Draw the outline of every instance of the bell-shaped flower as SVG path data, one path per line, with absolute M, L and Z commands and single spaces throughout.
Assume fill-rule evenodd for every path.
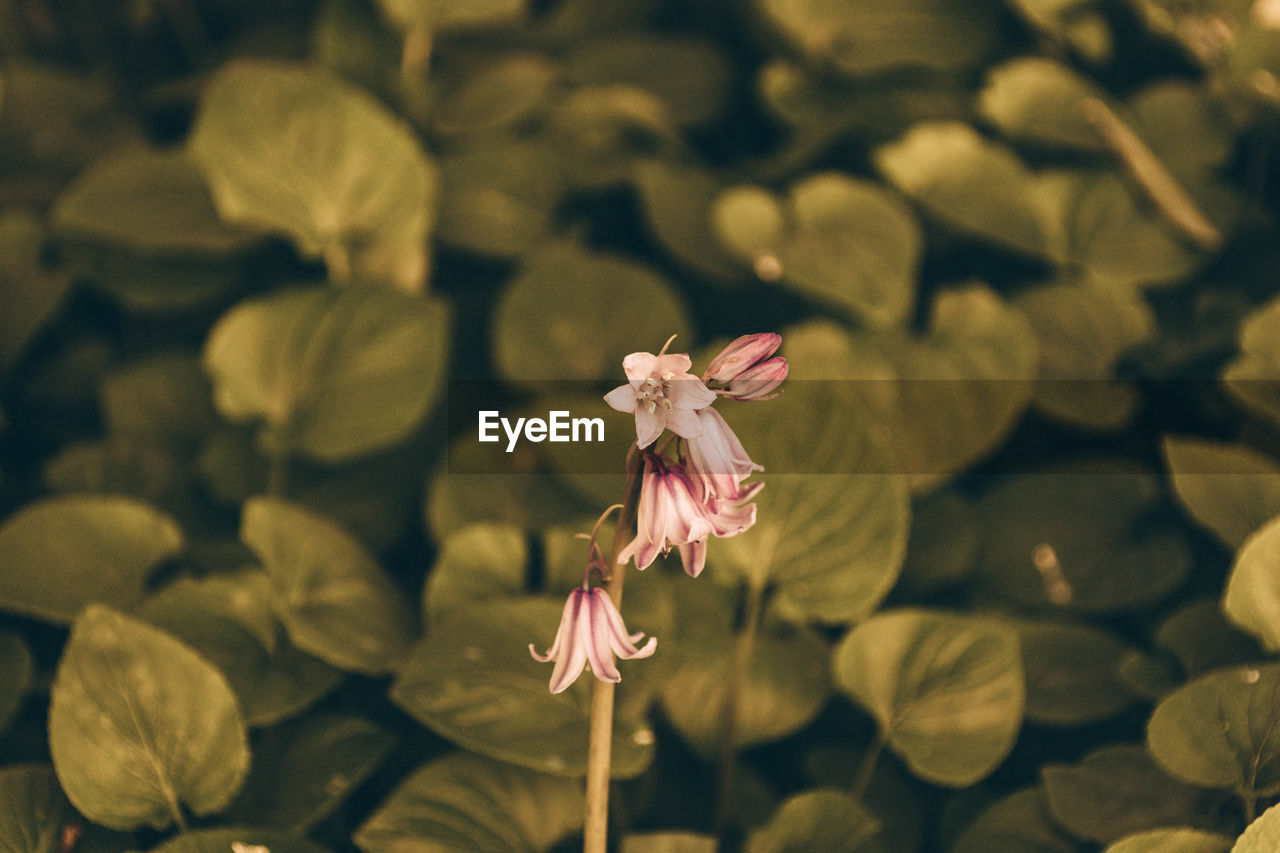
M 757 401 L 771 399 L 779 394 L 776 390 L 788 376 L 789 366 L 784 357 L 774 357 L 758 364 L 744 371 L 728 383 L 724 392 L 729 398 L 742 401 Z
M 705 539 L 713 533 L 713 526 L 703 513 L 703 507 L 697 496 L 699 489 L 682 467 L 658 462 L 651 456 L 646 458 L 637 512 L 637 535 L 618 556 L 619 563 L 625 563 L 634 557 L 637 568 L 644 570 L 661 554 L 673 547 L 679 547 L 686 571 L 696 577 L 705 562 Z M 689 548 L 699 541 L 703 542 L 702 546 Z
M 763 467 L 750 459 L 736 435 L 721 415 L 714 408 L 704 408 L 696 414 L 702 425 L 701 433 L 697 438 L 686 439 L 687 455 L 689 472 L 700 489 L 699 497 L 705 505 L 720 500 L 734 503 L 750 499 L 764 485 L 758 482 L 745 489 L 741 486 L 742 481 L 754 471 L 764 471 Z
M 605 589 L 582 587 L 571 592 L 566 602 L 559 627 L 552 645 L 545 654 L 539 654 L 532 643 L 529 647 L 531 655 L 540 662 L 556 661 L 549 684 L 551 693 L 557 694 L 568 688 L 588 665 L 596 679 L 618 683 L 621 679 L 614 660 L 614 654 L 623 659 L 647 658 L 656 651 L 657 640 L 652 636 L 642 648 L 635 645 L 644 637 L 643 632 L 629 634 L 621 616 Z
M 742 493 L 746 496 L 735 501 L 718 498 L 709 502 L 702 501 L 700 487 L 681 466 L 658 462 L 651 457 L 646 460 L 637 512 L 637 536 L 619 553 L 619 563 L 625 563 L 634 558 L 637 568 L 644 570 L 662 553 L 678 548 L 686 574 L 696 578 L 705 567 L 707 537 L 714 536 L 724 538 L 743 532 L 756 522 L 756 506 L 741 503 L 755 494 L 764 484 L 757 484 Z
M 703 375 L 704 381 L 726 383 L 733 381 L 744 371 L 768 358 L 778 349 L 781 343 L 781 336 L 775 333 L 759 333 L 739 337 L 723 349 L 712 361 Z
M 639 352 L 625 356 L 623 367 L 629 382 L 606 394 L 604 400 L 617 411 L 634 414 L 636 420 L 637 444 L 641 449 L 650 446 L 666 428 L 685 438 L 697 437 L 702 427 L 694 412 L 714 403 L 716 396 L 698 378 L 690 374 L 691 360 L 687 354 L 655 354 Z

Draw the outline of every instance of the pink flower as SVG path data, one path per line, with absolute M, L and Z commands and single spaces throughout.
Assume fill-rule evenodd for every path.
M 764 484 L 757 483 L 745 489 L 741 488 L 741 482 L 754 471 L 764 471 L 763 467 L 750 459 L 735 434 L 720 414 L 712 408 L 704 408 L 696 414 L 702 426 L 701 435 L 687 440 L 688 468 L 695 481 L 700 487 L 700 497 L 704 504 L 719 500 L 733 502 L 749 500 Z
M 694 412 L 715 402 L 715 395 L 697 378 L 688 373 L 692 361 L 687 354 L 665 354 L 656 356 L 650 353 L 636 352 L 625 357 L 623 367 L 629 382 L 612 391 L 603 398 L 615 410 L 636 415 L 637 446 L 644 448 L 652 444 L 666 427 L 686 439 L 698 436 L 702 428 Z
M 701 490 L 682 467 L 663 463 L 649 456 L 646 460 L 637 514 L 637 535 L 620 553 L 618 561 L 623 564 L 634 558 L 637 568 L 644 570 L 661 554 L 677 547 L 686 574 L 696 578 L 705 567 L 706 539 L 712 535 L 723 538 L 743 532 L 755 523 L 756 507 L 719 499 L 706 502 L 699 497 Z M 749 499 L 764 485 L 758 484 L 742 493 Z
M 772 393 L 788 376 L 789 366 L 785 358 L 776 357 L 760 363 L 741 373 L 728 384 L 726 394 L 729 398 L 742 401 L 755 401 L 771 399 L 782 392 Z
M 646 459 L 637 513 L 637 537 L 619 554 L 618 563 L 625 563 L 634 557 L 637 568 L 644 570 L 662 553 L 673 547 L 679 548 L 686 572 L 696 577 L 705 564 L 705 539 L 713 533 L 712 525 L 702 512 L 701 502 L 695 497 L 699 489 L 680 466 L 667 466 L 648 455 Z
M 614 662 L 614 654 L 624 659 L 647 658 L 655 652 L 657 640 L 652 636 L 641 649 L 634 645 L 644 636 L 643 632 L 629 634 L 616 607 L 604 589 L 583 587 L 570 592 L 554 642 L 545 655 L 539 654 L 532 643 L 529 647 L 530 653 L 538 662 L 556 662 L 550 681 L 550 693 L 557 694 L 568 688 L 588 665 L 597 679 L 619 683 L 621 678 Z
M 781 336 L 775 333 L 759 333 L 739 337 L 723 349 L 712 361 L 703 375 L 703 381 L 729 383 L 745 370 L 771 356 L 781 345 Z

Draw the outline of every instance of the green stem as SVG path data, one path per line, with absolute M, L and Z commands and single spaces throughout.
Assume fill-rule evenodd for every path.
M 615 683 L 597 680 L 593 682 L 590 718 L 584 829 L 584 853 L 607 853 L 609 791 Z M 625 497 L 615 526 L 609 562 L 611 577 L 605 587 L 616 607 L 621 608 L 625 566 L 618 563 L 618 557 L 632 535 L 642 481 L 641 455 L 633 445 L 628 455 L 627 466 L 628 477 Z
M 1241 796 L 1246 826 L 1253 823 L 1257 816 L 1257 796 L 1251 791 L 1241 793 Z
M 761 618 L 764 586 L 760 572 L 747 585 L 744 622 L 735 638 L 731 667 L 721 714 L 719 765 L 719 788 L 714 828 L 717 835 L 722 835 L 728 826 L 731 813 L 738 723 L 738 712 L 743 684 L 748 673 Z
M 870 786 L 879 757 L 885 745 L 884 735 L 878 733 L 875 739 L 863 755 L 856 774 L 852 788 L 852 792 L 857 799 L 862 800 Z

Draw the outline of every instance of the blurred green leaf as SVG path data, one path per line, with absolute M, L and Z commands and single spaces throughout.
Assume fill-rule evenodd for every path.
M 1080 102 L 1087 98 L 1107 100 L 1107 95 L 1094 83 L 1060 62 L 1038 57 L 1020 57 L 997 66 L 988 73 L 986 86 L 979 95 L 978 109 L 984 118 L 1012 140 L 1050 147 L 1096 152 L 1106 150 L 1105 139 L 1080 110 Z
M 382 728 L 359 717 L 333 714 L 319 714 L 266 731 L 255 744 L 253 768 L 239 796 L 230 810 L 230 820 L 249 826 L 276 826 L 304 833 L 332 813 L 377 767 L 388 755 L 396 744 L 395 737 Z
M 876 718 L 881 737 L 916 775 L 936 784 L 966 787 L 990 774 L 1008 754 L 1022 725 L 1025 691 L 1017 634 L 995 621 L 930 611 L 904 609 L 877 614 L 858 625 L 837 646 L 832 660 L 835 684 Z
M 52 767 L 42 764 L 19 764 L 0 768 L 0 845 L 14 853 L 60 853 L 64 828 L 74 823 L 77 816 L 61 790 Z
M 698 167 L 654 160 L 638 163 L 634 176 L 635 187 L 649 229 L 668 252 L 690 269 L 716 282 L 731 282 L 743 277 L 738 267 L 716 239 L 711 223 L 713 202 L 720 189 L 719 180 L 709 171 Z
M 878 435 L 892 445 L 899 472 L 910 476 L 914 492 L 926 492 L 996 448 L 1018 421 L 1033 393 L 1037 354 L 1036 338 L 1024 317 L 980 283 L 943 291 L 935 299 L 931 328 L 924 336 L 900 332 L 849 336 L 827 324 L 815 323 L 788 330 L 787 347 L 793 378 L 849 380 L 865 399 Z
M 1280 848 L 1280 806 L 1272 806 L 1249 825 L 1231 849 L 1231 853 L 1264 853 Z
M 1130 99 L 1130 107 L 1134 115 L 1136 126 L 1166 167 L 1176 176 L 1183 179 L 1203 178 L 1230 160 L 1236 142 L 1232 118 L 1227 106 L 1210 85 L 1173 78 L 1144 87 Z
M 582 794 L 580 782 L 539 773 L 469 754 L 454 753 L 424 765 L 402 783 L 356 833 L 354 840 L 365 853 L 393 853 L 413 847 L 435 850 L 460 849 L 542 853 L 582 826 Z
M 29 503 L 0 525 L 0 564 L 16 569 L 0 573 L 0 607 L 48 621 L 69 624 L 85 604 L 96 601 L 124 607 L 143 597 L 146 580 L 157 566 L 177 556 L 185 548 L 182 531 L 170 516 L 143 502 L 125 496 L 58 496 Z
M 133 614 L 183 640 L 221 670 L 236 693 L 249 726 L 267 726 L 303 710 L 337 685 L 341 678 L 340 671 L 298 650 L 283 636 L 271 606 L 271 584 L 265 573 L 254 568 L 198 579 L 180 578 L 157 592 L 136 608 Z
M 528 768 L 564 776 L 585 775 L 591 675 L 584 673 L 571 688 L 555 696 L 549 692 L 550 665 L 536 662 L 529 653 L 530 644 L 544 650 L 553 638 L 563 610 L 562 601 L 538 598 L 482 603 L 474 607 L 454 609 L 432 625 L 403 668 L 390 694 L 394 702 L 437 734 L 467 749 Z M 615 721 L 612 755 L 612 775 L 627 779 L 643 772 L 652 758 L 653 733 L 644 721 L 620 715 Z M 651 661 L 639 661 L 623 666 L 622 694 L 629 690 L 631 668 L 651 665 Z M 646 630 L 651 627 L 627 617 L 630 630 Z
M 449 446 L 448 465 L 440 464 L 430 475 L 425 510 L 428 533 L 437 541 L 473 523 L 489 521 L 512 525 L 527 531 L 540 531 L 545 527 L 600 510 L 587 504 L 580 495 L 556 478 L 535 473 L 532 469 L 518 468 L 511 474 L 459 474 L 483 455 L 482 446 L 468 437 L 460 437 Z
M 565 77 L 573 83 L 592 86 L 627 85 L 642 89 L 662 100 L 672 120 L 682 126 L 700 125 L 714 119 L 726 102 L 731 80 L 729 64 L 714 45 L 708 42 L 665 32 L 659 35 L 641 34 L 615 34 L 578 44 L 565 60 Z
M 296 646 L 339 668 L 379 675 L 397 667 L 407 654 L 414 635 L 414 618 L 404 597 L 361 543 L 329 519 L 276 498 L 254 498 L 245 504 L 240 537 L 259 557 L 271 581 L 273 607 Z
M 546 104 L 560 76 L 560 68 L 547 57 L 532 53 L 512 53 L 479 70 L 438 103 L 432 118 L 434 130 L 449 137 L 510 127 L 529 117 Z
M 27 646 L 20 635 L 7 631 L 0 631 L 0 672 L 4 673 L 3 681 L 0 681 L 0 732 L 3 732 L 18 709 L 31 683 L 34 673 L 34 663 Z
M 565 181 L 558 155 L 552 146 L 541 141 L 494 134 L 468 138 L 466 145 L 441 159 L 442 188 L 438 232 L 441 242 L 458 249 L 501 257 L 520 255 L 535 249 L 545 240 L 550 229 L 553 210 L 563 195 Z
M 117 436 L 127 436 L 178 449 L 190 450 L 200 443 L 216 421 L 209 381 L 195 357 L 179 353 L 160 353 L 112 371 L 104 376 L 99 387 L 103 416 L 108 432 Z
M 152 849 L 152 853 L 226 853 L 226 851 L 252 853 L 265 849 L 273 853 L 328 853 L 324 848 L 310 841 L 279 830 L 248 828 L 208 829 L 181 834 Z
M 1230 839 L 1217 834 L 1190 828 L 1175 827 L 1151 830 L 1126 837 L 1107 847 L 1104 853 L 1226 853 L 1231 843 Z
M 898 585 L 914 594 L 928 594 L 960 582 L 968 577 L 976 567 L 980 536 L 979 519 L 972 503 L 954 492 L 948 491 L 931 495 L 912 505 L 912 521 L 905 560 Z
M 478 523 L 454 532 L 444 539 L 423 591 L 424 612 L 429 620 L 434 621 L 456 608 L 492 599 L 519 595 L 524 589 L 529 558 L 529 551 L 524 532 L 514 526 L 489 523 Z
M 337 291 L 325 289 L 285 290 L 244 302 L 224 315 L 209 334 L 202 361 L 213 382 L 214 400 L 221 415 L 233 421 L 265 421 L 260 439 L 268 450 L 293 451 L 327 462 L 341 461 L 393 445 L 417 428 L 443 389 L 448 348 L 447 315 L 444 305 L 368 287 Z
M 1277 725 L 1280 708 L 1274 700 L 1280 689 L 1280 663 L 1218 670 L 1192 681 L 1160 701 L 1146 726 L 1148 751 L 1164 769 L 1185 782 L 1208 788 L 1228 788 L 1244 796 L 1272 795 L 1280 790 L 1280 729 Z
M 514 380 L 625 380 L 620 363 L 627 354 L 637 351 L 656 352 L 672 334 L 680 333 L 672 352 L 686 351 L 696 340 L 684 301 L 663 277 L 639 264 L 615 255 L 591 252 L 566 244 L 553 244 L 529 258 L 503 293 L 496 310 L 493 339 L 494 359 L 503 377 Z
M 1251 638 L 1226 621 L 1221 604 L 1215 600 L 1202 600 L 1189 603 L 1174 611 L 1162 622 L 1155 635 L 1156 643 L 1175 657 L 1187 675 L 1194 677 L 1216 668 L 1258 660 L 1264 657 L 1261 649 Z
M 1144 519 L 1162 495 L 1157 479 L 1126 462 L 1098 458 L 1039 472 L 1006 478 L 989 490 L 979 503 L 986 530 L 980 563 L 986 587 L 1000 596 L 1028 606 L 1064 608 L 1101 613 L 1123 611 L 1158 601 L 1183 584 L 1191 568 L 1191 555 L 1181 531 L 1165 523 Z
M 66 174 L 73 173 L 103 152 L 136 139 L 138 134 L 113 96 L 110 83 L 105 78 L 64 68 L 22 61 L 17 57 L 8 57 L 0 76 L 0 161 L 7 170 L 29 169 L 33 172 L 48 170 Z
M 1275 381 L 1280 375 L 1280 314 L 1280 299 L 1275 299 L 1262 306 L 1249 315 L 1240 328 L 1238 339 L 1240 355 L 1224 369 L 1223 376 L 1227 389 L 1243 404 L 1257 414 L 1280 423 L 1280 385 Z
M 784 802 L 768 823 L 750 833 L 744 849 L 748 853 L 798 853 L 809 850 L 820 850 L 832 853 L 851 853 L 880 829 L 880 823 L 853 795 L 834 789 L 814 789 L 794 795 Z
M 246 734 L 234 694 L 222 675 L 189 647 L 161 631 L 97 604 L 89 606 L 76 620 L 53 685 L 49 717 L 50 749 L 59 779 L 76 808 L 96 823 L 122 830 L 147 825 L 160 829 L 177 820 L 184 805 L 200 816 L 223 810 L 242 784 L 250 762 Z
M 1058 232 L 1052 196 L 1045 185 L 1008 147 L 982 139 L 970 126 L 955 122 L 918 124 L 902 138 L 877 150 L 875 157 L 877 167 L 891 183 L 934 216 L 956 228 L 987 241 L 1028 256 L 1055 260 L 1063 255 L 1062 241 Z
M 1273 653 L 1280 651 L 1280 578 L 1277 578 L 1276 567 L 1280 560 L 1280 516 L 1269 521 L 1245 540 L 1238 552 L 1228 578 L 1222 603 L 1223 610 L 1232 622 L 1255 637 L 1266 651 Z
M 624 837 L 622 843 L 622 853 L 715 853 L 717 846 L 717 839 L 711 836 L 698 834 L 693 832 L 652 832 L 641 834 L 630 834 Z
M 1110 287 L 1135 285 L 1149 287 L 1170 284 L 1184 280 L 1204 263 L 1207 256 L 1192 249 L 1156 214 L 1135 198 L 1132 190 L 1115 174 L 1084 172 L 1062 176 L 1070 257 L 1086 274 L 1089 279 Z
M 1190 515 L 1215 534 L 1228 548 L 1236 549 L 1268 520 L 1280 514 L 1280 465 L 1261 453 L 1245 446 L 1166 436 L 1162 444 L 1175 493 Z
M 389 19 L 405 30 L 422 30 L 428 33 L 438 33 L 456 29 L 480 27 L 507 22 L 520 17 L 524 12 L 528 0 L 378 0 L 378 4 Z
M 1116 362 L 1129 350 L 1153 337 L 1156 327 L 1154 315 L 1140 294 L 1112 287 L 1059 283 L 1024 291 L 1012 302 L 1028 319 L 1039 342 L 1040 362 L 1035 401 L 1037 408 L 1068 424 L 1095 429 L 1118 429 L 1129 422 L 1141 400 L 1136 387 L 1113 380 Z
M 1089 61 L 1099 63 L 1109 58 L 1113 50 L 1113 39 L 1107 19 L 1092 0 L 1010 0 L 1010 5 L 1030 24 L 1038 31 L 1056 42 L 1063 43 L 1081 54 Z
M 207 86 L 189 148 L 205 174 L 219 215 L 234 224 L 254 226 L 288 235 L 303 255 L 324 258 L 333 279 L 384 280 L 409 293 L 423 290 L 429 261 L 427 237 L 433 226 L 438 189 L 437 171 L 407 126 L 364 92 L 318 68 L 241 58 L 223 67 Z
M 755 639 L 736 699 L 735 747 L 740 749 L 780 739 L 804 728 L 819 713 L 829 694 L 829 650 L 823 639 L 808 629 L 765 625 Z M 670 723 L 699 754 L 709 758 L 715 756 L 722 740 L 724 707 L 734 664 L 735 636 L 730 629 L 704 617 L 699 624 L 681 629 L 678 653 L 680 662 L 661 687 L 662 706 Z
M 854 390 L 843 383 L 793 382 L 783 396 L 766 404 L 752 404 L 730 413 L 728 420 L 752 456 L 777 474 L 762 475 L 766 486 L 757 500 L 757 523 L 743 534 L 713 543 L 708 559 L 714 570 L 724 566 L 747 578 L 756 578 L 775 587 L 773 603 L 793 621 L 851 622 L 866 617 L 881 603 L 898 578 L 907 543 L 910 509 L 906 478 L 894 473 L 886 450 L 869 426 L 871 421 Z M 793 378 L 803 377 L 801 364 L 792 361 Z
M 960 70 L 977 64 L 990 50 L 997 6 L 986 2 L 963 3 L 952 0 L 904 0 L 889 6 L 870 0 L 759 0 L 759 5 L 785 36 L 811 59 L 833 64 L 839 70 L 854 74 L 869 74 L 905 68 Z
M 129 438 L 109 438 L 101 441 L 76 443 L 65 446 L 44 465 L 42 476 L 45 488 L 52 492 L 85 492 L 126 495 L 153 502 L 161 500 L 183 481 L 184 473 L 177 458 L 171 451 L 155 446 L 144 440 Z
M 1028 720 L 1045 725 L 1077 726 L 1105 720 L 1130 706 L 1133 700 L 1120 676 L 1120 664 L 1131 648 L 1112 634 L 1089 625 L 1046 621 L 1036 622 L 1016 621 L 1026 673 L 1026 715 Z
M 143 253 L 222 255 L 240 250 L 260 237 L 251 230 L 228 225 L 219 220 L 203 176 L 186 151 L 130 146 L 110 152 L 94 162 L 60 195 L 52 213 L 52 225 L 62 236 L 109 244 L 118 244 Z
M 998 850 L 1002 853 L 1076 853 L 1077 847 L 1051 822 L 1042 787 L 1023 789 L 1005 797 L 987 808 L 969 825 L 951 849 L 951 853 L 989 853 Z
M 719 196 L 712 211 L 713 227 L 720 241 L 765 280 L 774 280 L 842 310 L 874 327 L 894 326 L 904 322 L 913 307 L 917 273 L 922 249 L 922 235 L 913 214 L 902 202 L 876 185 L 835 173 L 818 173 L 792 185 L 785 209 L 762 191 L 754 188 L 732 188 Z
M 658 157 L 673 158 L 685 148 L 665 102 L 645 89 L 627 83 L 576 87 L 554 105 L 545 127 L 545 137 L 560 155 L 561 168 L 574 186 L 584 190 L 601 190 L 615 187 L 628 181 L 639 163 Z
M 66 296 L 71 279 L 62 273 L 43 270 L 41 260 L 46 234 L 45 225 L 34 212 L 21 208 L 0 209 L 0 375 L 6 374 L 14 367 L 27 345 L 56 312 Z
M 1073 834 L 1099 844 L 1106 844 L 1133 833 L 1166 826 L 1194 823 L 1213 824 L 1204 791 L 1173 779 L 1160 770 L 1141 745 L 1111 745 L 1092 751 L 1078 764 L 1044 764 L 1041 769 L 1047 802 L 1055 820 Z

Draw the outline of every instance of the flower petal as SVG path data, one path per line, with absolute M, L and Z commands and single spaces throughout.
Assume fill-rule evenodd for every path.
M 654 443 L 661 434 L 666 424 L 668 410 L 660 406 L 656 407 L 651 413 L 646 405 L 638 405 L 635 409 L 637 436 L 637 446 L 642 449 Z
M 699 378 L 686 373 L 674 375 L 667 383 L 667 395 L 676 409 L 696 410 L 712 405 L 716 399 L 716 394 L 708 389 Z
M 658 365 L 659 359 L 651 353 L 643 352 L 636 352 L 628 355 L 624 358 L 622 363 L 625 374 L 633 382 L 639 381 L 651 375 Z
M 558 629 L 552 645 L 544 656 L 537 653 L 533 644 L 529 644 L 531 655 L 540 662 L 549 662 L 558 657 L 566 633 L 571 629 L 575 604 L 575 597 L 571 594 L 566 601 Z
M 687 374 L 692 365 L 691 357 L 686 353 L 669 353 L 655 359 L 654 369 L 660 377 L 667 373 L 680 374 Z
M 614 662 L 610 643 L 608 617 L 601 599 L 607 599 L 609 595 L 601 588 L 595 588 L 587 592 L 587 613 L 585 618 L 579 620 L 580 637 L 586 648 L 591 669 L 596 678 L 604 681 L 619 682 L 621 678 Z
M 567 621 L 562 621 L 565 631 L 564 644 L 557 659 L 550 681 L 550 690 L 554 695 L 562 692 L 574 682 L 582 672 L 587 660 L 587 653 L 581 641 L 578 627 L 582 620 L 582 589 L 572 591 L 566 606 Z
M 637 401 L 635 389 L 629 384 L 624 384 L 614 389 L 604 396 L 604 401 L 614 410 L 625 413 L 634 413 Z
M 690 439 L 699 437 L 702 432 L 702 425 L 695 412 L 689 409 L 677 407 L 667 411 L 666 426 L 682 437 Z
M 699 576 L 705 567 L 706 553 L 706 538 L 679 546 L 682 564 L 686 573 L 695 578 Z

